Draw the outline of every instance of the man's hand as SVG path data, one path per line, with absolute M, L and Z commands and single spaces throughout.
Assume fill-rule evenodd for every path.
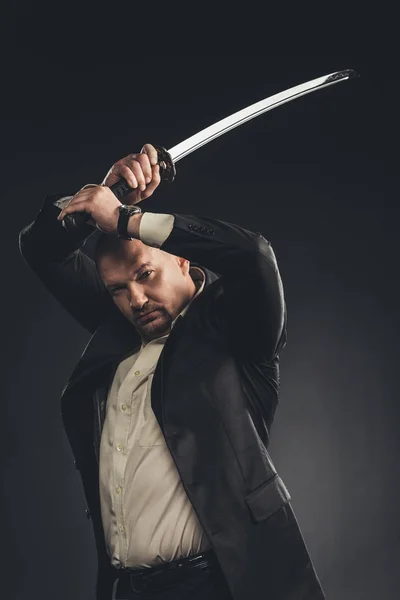
M 160 176 L 157 151 L 151 144 L 145 144 L 139 154 L 130 154 L 116 162 L 108 172 L 102 183 L 104 185 L 111 186 L 122 178 L 126 179 L 127 183 L 135 190 L 123 198 L 123 204 L 136 204 L 151 196 L 160 183 Z
M 119 207 L 121 203 L 110 189 L 109 187 L 98 185 L 93 187 L 82 189 L 72 197 L 72 199 L 64 209 L 60 213 L 57 218 L 61 222 L 66 215 L 74 213 L 84 212 L 90 215 L 99 230 L 111 234 L 117 234 L 117 226 L 119 214 Z
M 60 222 L 66 215 L 79 212 L 84 212 L 90 215 L 99 230 L 116 236 L 120 202 L 109 188 L 123 177 L 134 190 L 122 199 L 124 204 L 136 204 L 151 196 L 160 183 L 160 177 L 157 152 L 152 145 L 146 144 L 139 154 L 131 154 L 115 163 L 108 172 L 101 185 L 81 189 L 57 217 Z

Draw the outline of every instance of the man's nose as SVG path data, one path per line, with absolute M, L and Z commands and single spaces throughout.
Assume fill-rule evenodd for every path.
M 130 305 L 133 309 L 137 310 L 141 310 L 147 301 L 148 300 L 146 295 L 141 288 L 132 288 L 134 287 L 130 288 L 130 297 L 129 299 Z

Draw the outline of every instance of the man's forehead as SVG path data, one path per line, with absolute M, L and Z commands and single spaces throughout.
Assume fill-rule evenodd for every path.
M 124 268 L 135 269 L 139 268 L 142 263 L 148 263 L 153 262 L 154 258 L 150 248 L 144 245 L 138 246 L 124 244 L 118 251 L 106 254 L 101 257 L 100 264 L 102 270 L 107 271 L 110 269 L 115 269 L 119 267 Z

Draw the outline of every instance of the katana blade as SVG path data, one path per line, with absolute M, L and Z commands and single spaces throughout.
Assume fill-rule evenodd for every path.
M 153 144 L 157 151 L 159 160 L 161 180 L 173 181 L 175 176 L 175 163 L 199 148 L 236 127 L 266 112 L 274 109 L 288 102 L 315 91 L 358 76 L 358 72 L 349 69 L 331 73 L 293 87 L 255 103 L 219 121 L 190 137 L 168 150 L 162 147 Z M 63 227 L 71 230 L 87 222 L 90 225 L 96 227 L 95 223 L 90 219 L 90 215 L 83 213 L 75 213 L 65 217 L 63 221 Z M 124 178 L 109 187 L 119 200 L 134 190 L 132 189 Z M 64 197 L 54 203 L 58 208 L 62 209 L 71 197 Z
M 197 149 L 238 126 L 266 112 L 274 109 L 286 103 L 317 90 L 327 87 L 354 77 L 359 76 L 354 70 L 342 70 L 309 81 L 291 88 L 255 103 L 221 120 L 206 128 L 173 147 L 167 151 L 174 163 L 180 160 Z

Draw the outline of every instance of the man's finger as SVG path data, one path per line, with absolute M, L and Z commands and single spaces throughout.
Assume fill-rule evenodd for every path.
M 113 174 L 121 178 L 121 177 L 125 179 L 130 187 L 134 189 L 138 188 L 138 181 L 134 173 L 130 167 L 125 164 L 117 163 L 113 168 Z
M 77 202 L 71 202 L 65 207 L 63 209 L 57 217 L 57 218 L 60 222 L 66 215 L 77 212 L 88 212 L 87 209 L 87 202 L 85 201 L 79 201 Z
M 135 163 L 140 166 L 141 170 L 143 173 L 145 180 L 145 184 L 147 184 L 151 182 L 152 176 L 152 168 L 149 157 L 146 153 L 142 153 L 137 155 L 136 155 L 134 163 Z M 136 175 L 136 170 L 135 173 Z
M 135 159 L 130 163 L 129 167 L 132 171 L 137 181 L 140 191 L 144 191 L 146 188 L 146 178 L 139 161 Z
M 150 144 L 145 144 L 140 152 L 146 154 L 149 158 L 151 165 L 154 166 L 158 163 L 158 157 L 157 150 Z
M 152 167 L 152 178 L 151 182 L 147 187 L 145 191 L 141 193 L 142 199 L 144 199 L 150 196 L 158 186 L 159 185 L 161 180 L 160 173 L 160 169 L 158 164 Z

